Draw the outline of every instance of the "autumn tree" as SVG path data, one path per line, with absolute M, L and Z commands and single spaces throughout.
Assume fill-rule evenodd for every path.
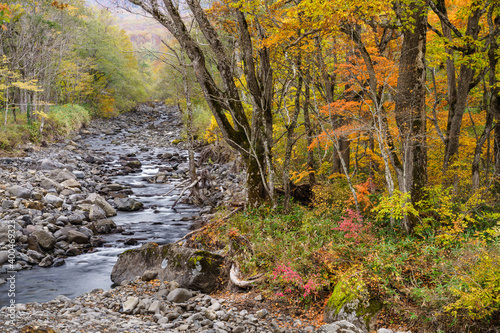
M 269 50 L 265 47 L 254 48 L 254 39 L 264 39 L 266 32 L 256 16 L 252 15 L 243 5 L 228 6 L 228 11 L 233 18 L 237 33 L 236 43 L 231 45 L 239 50 L 243 64 L 243 72 L 252 105 L 251 116 L 248 116 L 242 102 L 241 96 L 235 83 L 236 72 L 231 60 L 232 56 L 229 48 L 225 46 L 222 40 L 199 1 L 193 0 L 186 1 L 193 18 L 208 44 L 217 65 L 217 73 L 211 73 L 206 63 L 207 53 L 202 48 L 199 41 L 194 39 L 190 34 L 176 4 L 172 1 L 164 1 L 160 4 L 157 0 L 128 0 L 133 4 L 139 6 L 164 26 L 177 40 L 191 61 L 195 75 L 210 108 L 228 144 L 242 155 L 247 168 L 247 181 L 248 201 L 251 206 L 258 206 L 266 196 L 275 202 L 274 185 L 274 178 L 272 166 L 272 119 L 273 73 L 270 65 Z M 255 30 L 250 29 L 251 23 Z M 249 25 L 248 17 L 252 19 Z

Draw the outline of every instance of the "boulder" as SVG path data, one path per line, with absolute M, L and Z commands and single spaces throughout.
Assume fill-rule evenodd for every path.
M 94 204 L 90 207 L 89 216 L 90 221 L 94 221 L 106 219 L 106 212 L 99 206 Z
M 80 225 L 82 224 L 85 217 L 82 213 L 74 213 L 68 217 L 68 222 L 74 225 Z
M 90 229 L 95 233 L 100 234 L 107 234 L 111 232 L 115 229 L 116 229 L 116 225 L 113 220 L 109 219 L 102 219 L 95 222 L 90 225 Z
M 66 181 L 68 180 L 72 180 L 76 179 L 76 175 L 66 169 L 65 169 L 58 172 L 56 173 L 54 177 L 50 177 L 52 178 L 57 182 L 61 183 Z
M 142 275 L 142 280 L 145 281 L 150 281 L 154 279 L 158 276 L 158 271 L 154 270 L 146 270 Z
M 64 167 L 61 163 L 54 161 L 48 158 L 46 158 L 39 161 L 39 165 L 38 169 L 41 170 L 51 170 L 60 169 Z
M 50 232 L 43 230 L 39 229 L 32 232 L 33 236 L 35 236 L 40 247 L 46 250 L 52 250 L 54 247 L 56 243 L 56 238 Z
M 316 332 L 319 333 L 364 333 L 364 331 L 359 328 L 355 325 L 345 320 L 340 320 L 342 321 L 338 321 L 331 324 L 321 326 Z
M 44 176 L 40 182 L 40 186 L 45 189 L 47 190 L 54 189 L 58 191 L 59 192 L 64 189 L 60 184 L 51 179 L 45 177 Z
M 9 227 L 8 222 L 9 221 L 0 221 L 0 243 L 7 242 L 9 241 L 8 234 Z
M 143 203 L 133 198 L 128 197 L 126 198 L 116 198 L 115 197 L 114 202 L 118 210 L 123 211 L 135 211 L 139 210 L 143 208 Z
M 353 324 L 363 332 L 368 332 L 373 330 L 376 318 L 382 307 L 382 302 L 371 298 L 368 289 L 360 277 L 356 276 L 352 276 L 347 278 L 341 278 L 335 287 L 326 305 L 324 312 L 324 323 L 332 323 L 342 321 L 346 321 Z
M 180 287 L 193 290 L 200 290 L 201 292 L 208 293 L 216 289 L 219 285 L 219 278 L 223 273 L 221 267 L 223 263 L 223 257 L 219 255 L 210 252 L 182 247 L 175 244 L 168 244 L 161 247 L 154 243 L 146 243 L 141 248 L 128 250 L 121 254 L 111 273 L 111 279 L 114 283 L 119 284 L 125 280 L 134 280 L 136 276 L 142 276 L 146 270 L 157 270 L 160 281 L 176 281 Z
M 136 297 L 128 297 L 126 302 L 124 302 L 122 306 L 123 310 L 124 313 L 129 314 L 133 311 L 139 302 L 139 299 Z
M 192 293 L 188 290 L 183 288 L 176 288 L 169 293 L 167 297 L 167 300 L 171 302 L 178 303 L 183 303 L 187 301 L 188 299 L 192 297 Z
M 83 233 L 75 230 L 69 230 L 67 234 L 67 238 L 69 242 L 76 242 L 74 243 L 84 244 L 89 242 L 89 238 Z
M 142 165 L 140 161 L 138 160 L 131 160 L 126 163 L 126 166 L 131 168 L 134 169 L 140 169 Z
M 44 201 L 46 204 L 50 204 L 57 208 L 61 207 L 62 206 L 64 201 L 60 197 L 50 194 L 48 194 L 44 197 Z
M 24 187 L 17 185 L 15 185 L 10 187 L 9 186 L 8 190 L 11 196 L 17 197 L 20 198 L 30 198 L 31 194 L 31 190 Z
M 70 179 L 63 181 L 61 184 L 61 186 L 69 188 L 81 188 L 81 183 L 74 179 Z
M 0 266 L 7 262 L 8 260 L 8 251 L 0 251 Z
M 87 197 L 86 201 L 90 202 L 91 204 L 95 204 L 101 207 L 105 212 L 107 217 L 115 216 L 117 214 L 115 209 L 102 197 L 96 193 L 92 193 Z

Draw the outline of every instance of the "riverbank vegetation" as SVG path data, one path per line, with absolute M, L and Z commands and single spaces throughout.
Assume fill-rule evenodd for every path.
M 87 113 L 95 117 L 109 117 L 125 111 L 131 110 L 150 95 L 151 83 L 147 82 L 152 78 L 150 64 L 137 56 L 128 35 L 116 25 L 115 19 L 106 11 L 88 7 L 85 1 L 78 0 L 64 1 L 20 1 L 11 1 L 1 6 L 0 22 L 3 26 L 0 31 L 0 109 L 2 116 L 0 131 L 2 139 L 1 149 L 10 150 L 20 145 L 65 134 L 79 127 L 83 119 L 88 120 Z M 48 125 L 52 130 L 46 131 Z
M 165 1 L 161 7 L 151 6 L 152 0 L 131 0 L 167 28 L 175 39 L 167 41 L 172 60 L 189 69 L 188 75 L 196 79 L 213 117 L 204 139 L 233 147 L 247 169 L 248 210 L 206 229 L 196 238 L 200 245 L 227 249 L 247 276 L 266 273 L 265 291 L 285 301 L 300 301 L 302 305 L 327 302 L 338 284 L 356 279 L 385 310 L 378 318 L 421 331 L 481 331 L 498 326 L 500 277 L 499 230 L 500 110 L 498 101 L 499 3 L 487 1 L 359 1 L 354 4 L 339 1 L 211 2 L 186 1 L 180 12 L 174 1 Z M 172 49 L 182 56 L 173 57 Z

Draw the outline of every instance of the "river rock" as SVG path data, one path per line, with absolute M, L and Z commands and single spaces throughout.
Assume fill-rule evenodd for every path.
M 162 281 L 177 281 L 181 287 L 194 290 L 199 290 L 203 292 L 210 292 L 216 289 L 218 285 L 218 279 L 222 272 L 221 267 L 223 263 L 223 257 L 219 255 L 210 252 L 182 247 L 175 244 L 168 244 L 161 247 L 154 243 L 147 243 L 140 248 L 128 250 L 121 254 L 111 273 L 111 279 L 114 283 L 119 284 L 125 280 L 132 280 L 137 276 L 141 276 L 146 270 L 159 270 L 158 278 Z
M 345 320 L 341 320 L 330 324 L 321 326 L 316 332 L 317 333 L 365 333 L 365 332 L 355 325 Z
M 59 162 L 51 160 L 53 159 L 46 158 L 39 161 L 39 165 L 38 169 L 41 170 L 52 170 L 59 169 L 63 168 L 63 165 Z
M 126 163 L 126 166 L 131 168 L 134 169 L 140 169 L 142 165 L 140 161 L 138 160 L 131 160 Z
M 69 242 L 73 242 L 81 244 L 84 244 L 89 242 L 89 237 L 87 237 L 84 233 L 74 230 L 69 230 L 67 234 L 67 237 Z
M 90 207 L 89 216 L 90 221 L 94 221 L 106 219 L 106 212 L 99 206 L 94 204 Z
M 145 281 L 150 281 L 154 279 L 158 276 L 158 271 L 156 270 L 146 270 L 142 275 L 142 280 Z
M 43 259 L 39 264 L 40 267 L 48 267 L 52 266 L 53 262 L 53 260 L 52 256 L 49 255 L 44 258 Z
M 53 177 L 50 178 L 52 178 L 57 182 L 62 183 L 69 180 L 75 180 L 76 178 L 75 174 L 74 174 L 66 169 L 63 169 L 56 173 L 57 174 Z
M 44 198 L 44 201 L 46 204 L 50 204 L 57 208 L 61 207 L 64 201 L 59 197 L 51 194 L 47 194 Z
M 123 211 L 135 211 L 139 210 L 143 208 L 143 203 L 133 198 L 128 197 L 126 198 L 116 198 L 115 197 L 114 202 L 118 210 Z
M 68 222 L 74 225 L 80 225 L 82 224 L 85 217 L 82 213 L 76 213 L 69 216 L 68 217 Z
M 43 230 L 38 229 L 40 230 L 36 230 L 32 233 L 36 238 L 40 247 L 41 247 L 46 250 L 52 250 L 54 247 L 56 243 L 56 238 L 50 232 Z
M 8 242 L 8 234 L 9 226 L 7 221 L 1 221 L 0 219 L 0 243 L 4 243 Z
M 69 188 L 81 188 L 81 183 L 74 179 L 70 179 L 63 181 L 61 184 L 61 186 Z
M 9 187 L 8 190 L 11 196 L 17 197 L 20 198 L 30 198 L 31 194 L 31 190 L 24 187 L 18 185 L 14 185 L 14 186 Z
M 64 189 L 63 188 L 58 182 L 56 182 L 53 180 L 46 177 L 43 177 L 41 181 L 40 182 L 40 187 L 45 188 L 43 189 L 49 190 L 53 189 L 58 191 L 59 192 Z
M 176 288 L 169 293 L 167 297 L 167 300 L 171 302 L 178 303 L 183 303 L 187 301 L 188 299 L 192 297 L 192 293 L 188 290 L 183 288 Z
M 139 301 L 138 297 L 128 297 L 126 302 L 123 303 L 123 312 L 129 314 L 127 313 L 131 313 L 135 308 L 139 302 Z
M 8 251 L 0 251 L 0 266 L 7 262 L 8 260 Z
M 115 229 L 116 229 L 116 225 L 113 220 L 109 219 L 101 219 L 91 224 L 90 228 L 94 233 L 103 234 L 107 234 L 111 232 Z
M 92 193 L 87 197 L 86 201 L 90 202 L 91 204 L 95 204 L 101 207 L 105 212 L 107 217 L 115 216 L 117 214 L 115 209 L 102 197 L 96 193 Z

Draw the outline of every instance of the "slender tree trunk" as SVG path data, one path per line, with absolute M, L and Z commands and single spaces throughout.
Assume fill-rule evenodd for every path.
M 285 213 L 288 213 L 290 208 L 290 198 L 291 194 L 289 170 L 293 147 L 295 143 L 295 135 L 294 135 L 297 124 L 298 117 L 300 112 L 300 100 L 302 92 L 303 77 L 300 73 L 298 76 L 295 96 L 294 111 L 287 127 L 287 131 L 285 153 L 283 167 L 283 178 L 284 196 L 284 200 L 283 205 Z M 301 59 L 298 55 L 297 64 L 298 71 L 300 71 L 301 65 Z
M 399 67 L 399 74 L 397 86 L 395 113 L 403 148 L 403 183 L 398 184 L 402 193 L 411 192 L 411 203 L 416 203 L 424 197 L 423 189 L 426 184 L 427 176 L 426 131 L 425 96 L 425 63 L 427 16 L 427 4 L 423 1 L 410 2 L 407 9 L 411 14 L 412 23 L 410 27 L 404 30 L 404 36 Z M 406 216 L 403 220 L 403 228 L 408 233 L 412 232 L 414 223 L 410 217 Z
M 305 86 L 304 101 L 304 123 L 306 135 L 307 149 L 307 166 L 309 174 L 309 184 L 311 188 L 316 184 L 315 170 L 314 151 L 308 148 L 313 144 L 313 130 L 311 124 L 310 116 L 309 112 L 310 102 L 310 90 L 309 86 L 310 82 L 309 77 L 307 74 L 308 83 L 307 81 Z
M 466 64 L 461 64 L 458 80 L 456 78 L 456 72 L 454 55 L 454 51 L 450 48 L 446 46 L 447 59 L 446 64 L 448 95 L 448 105 L 449 109 L 447 125 L 447 134 L 445 138 L 445 150 L 443 162 L 443 172 L 446 173 L 448 169 L 457 158 L 459 147 L 459 143 L 462 120 L 466 107 L 470 89 L 475 74 L 475 70 Z M 436 5 L 430 5 L 440 18 L 443 35 L 448 41 L 452 42 L 452 30 L 449 23 L 445 0 L 438 0 Z M 479 22 L 483 8 L 478 7 L 471 14 L 468 19 L 465 35 L 476 41 L 479 31 Z

